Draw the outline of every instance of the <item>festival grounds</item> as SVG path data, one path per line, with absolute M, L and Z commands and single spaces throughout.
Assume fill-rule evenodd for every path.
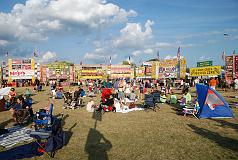
M 145 111 L 137 111 L 126 113 L 104 113 L 101 119 L 95 119 L 92 113 L 87 112 L 85 107 L 77 110 L 62 109 L 63 104 L 63 100 L 54 100 L 54 115 L 59 116 L 63 113 L 63 128 L 66 133 L 66 140 L 67 144 L 55 154 L 55 159 L 65 160 L 82 159 L 90 159 L 129 160 L 145 160 L 188 159 L 199 160 L 238 159 L 238 109 L 235 105 L 231 105 L 234 115 L 234 119 L 200 119 L 190 116 L 185 117 L 177 114 L 176 107 L 165 104 L 160 104 L 160 109 L 156 112 L 151 110 Z M 50 92 L 49 87 L 42 92 L 35 92 L 33 98 L 35 104 L 33 105 L 34 111 L 36 111 L 47 106 L 49 102 Z M 10 127 L 14 124 L 9 111 L 0 112 L 0 128 Z M 233 91 L 228 91 L 224 92 L 219 90 L 228 102 L 233 104 L 238 102 L 238 98 L 233 98 L 238 95 Z M 31 159 L 51 159 L 46 154 Z M 22 88 L 17 88 L 17 93 L 21 93 L 26 89 Z M 99 105 L 100 94 L 94 100 Z M 89 100 L 87 96 L 83 99 L 86 105 Z M 191 88 L 193 95 L 195 95 L 195 89 Z M 174 91 L 179 95 L 181 90 Z M 1 147 L 0 151 L 5 151 Z M 142 101 L 136 104 L 142 104 Z M 90 149 L 87 148 L 90 144 Z

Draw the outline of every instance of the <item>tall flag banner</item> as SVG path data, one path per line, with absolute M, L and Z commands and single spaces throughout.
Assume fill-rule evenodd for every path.
M 130 55 L 128 59 L 129 59 L 128 63 L 129 61 L 129 64 L 131 64 L 130 59 Z
M 180 48 L 181 50 L 180 45 L 177 52 L 177 59 L 180 60 Z
M 34 57 L 38 57 L 37 52 L 36 54 L 36 49 L 33 54 Z
M 7 51 L 5 55 L 7 58 L 9 55 L 9 53 Z
M 236 68 L 235 59 L 235 49 L 233 52 L 233 77 L 234 79 L 236 75 L 235 72 L 235 66 Z
M 80 65 L 82 65 L 82 59 L 80 62 Z
M 225 51 L 223 51 L 222 54 L 222 60 L 225 61 Z
M 110 66 L 112 64 L 111 61 L 111 55 L 110 58 Z
M 160 54 L 158 50 L 157 55 L 157 59 L 160 60 Z

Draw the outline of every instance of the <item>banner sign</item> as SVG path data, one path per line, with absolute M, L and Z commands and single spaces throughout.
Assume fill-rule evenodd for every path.
M 178 62 L 177 58 L 173 58 L 175 59 L 169 59 L 163 60 L 159 62 L 158 71 L 158 78 L 178 78 L 178 75 L 180 75 L 179 79 L 180 78 L 185 78 L 186 72 L 186 60 L 183 58 L 182 60 L 181 58 L 179 62 Z M 180 61 L 180 69 L 178 69 L 178 65 Z M 177 73 L 180 72 L 180 74 Z
M 213 61 L 204 61 L 202 62 L 197 62 L 197 67 L 205 67 L 212 66 L 213 65 Z
M 234 58 L 235 63 L 234 61 L 235 64 L 234 65 L 235 67 L 234 66 L 235 72 L 234 71 L 235 75 L 234 77 L 237 77 L 238 75 L 238 56 L 237 54 Z
M 34 76 L 34 70 L 10 70 L 9 73 L 9 77 L 10 75 L 11 79 L 32 79 L 32 76 Z
M 212 66 L 208 67 L 204 67 L 194 68 L 190 68 L 190 76 L 196 76 L 194 77 L 201 76 L 211 76 L 220 75 L 221 73 L 221 66 Z
M 226 72 L 226 79 L 227 81 L 231 81 L 233 78 L 233 56 L 226 56 L 225 58 Z
M 152 63 L 150 62 L 143 62 L 143 66 L 152 66 Z

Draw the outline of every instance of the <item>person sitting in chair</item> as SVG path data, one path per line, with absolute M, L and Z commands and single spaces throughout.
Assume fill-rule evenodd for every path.
M 10 103 L 13 104 L 16 96 L 17 95 L 15 89 L 13 88 L 12 87 L 8 95 L 10 100 Z
M 75 103 L 76 106 L 80 104 L 80 101 L 79 103 L 81 95 L 83 91 L 83 90 L 79 85 L 78 89 L 74 92 L 74 101 L 76 101 L 76 105 Z
M 132 90 L 132 91 L 128 96 L 129 100 L 131 100 L 135 101 L 137 97 L 134 90 Z
M 189 87 L 185 87 L 183 90 L 183 96 L 181 100 L 180 101 L 180 105 L 181 107 L 185 107 L 190 104 L 191 104 L 192 98 L 191 99 L 191 94 L 189 92 Z
M 166 103 L 167 98 L 165 94 L 165 91 L 163 90 L 162 89 L 160 97 L 160 102 L 163 103 L 161 104 Z
M 10 110 L 12 113 L 13 118 L 16 123 L 13 125 L 17 125 L 22 124 L 22 120 L 24 120 L 28 115 L 33 116 L 33 112 L 31 107 L 27 105 L 27 104 L 22 96 L 20 96 L 17 98 L 17 102 Z

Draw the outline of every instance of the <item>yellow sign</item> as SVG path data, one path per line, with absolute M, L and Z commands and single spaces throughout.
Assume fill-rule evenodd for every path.
M 145 67 L 140 67 L 139 66 L 138 71 L 136 76 L 139 77 L 144 77 L 145 75 Z
M 35 68 L 35 63 L 34 59 L 31 59 L 31 69 L 34 70 Z
M 204 67 L 194 68 L 190 68 L 190 76 L 196 77 L 197 76 L 209 76 L 220 75 L 221 73 L 221 66 L 211 66 L 209 67 Z
M 152 62 L 151 75 L 151 76 L 153 79 L 157 79 L 158 77 L 158 75 L 156 71 L 157 71 L 156 67 L 157 68 L 158 65 L 159 67 L 159 62 Z

